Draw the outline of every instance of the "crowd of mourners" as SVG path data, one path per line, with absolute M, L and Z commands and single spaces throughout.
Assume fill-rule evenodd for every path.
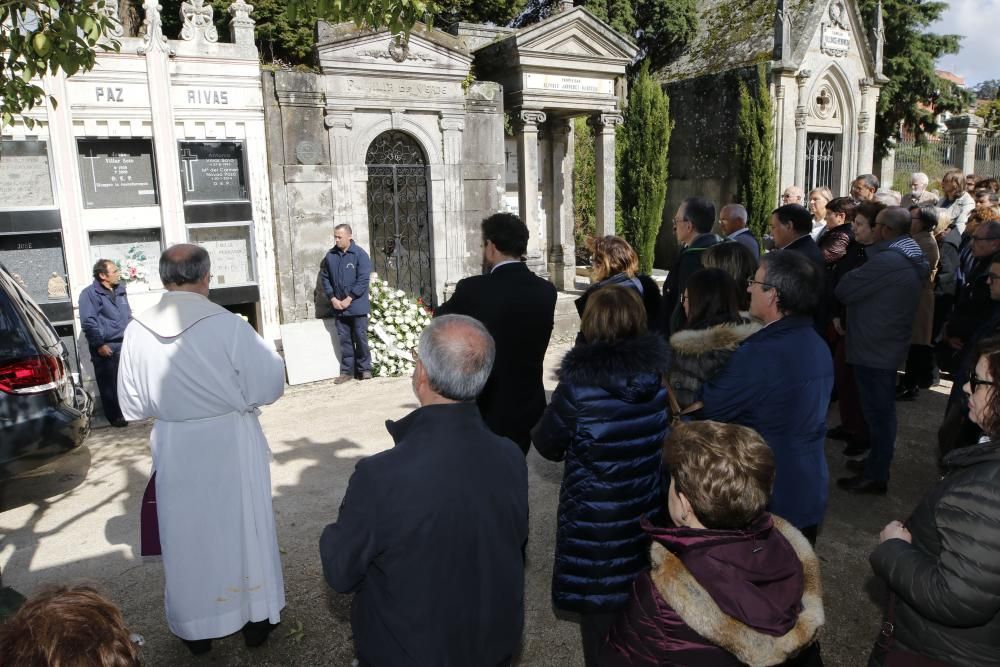
M 524 548 L 528 539 L 527 472 L 522 456 L 532 445 L 544 458 L 563 462 L 551 593 L 554 607 L 578 617 L 585 665 L 822 665 L 819 635 L 825 621 L 819 561 L 815 553 L 828 503 L 827 439 L 845 441 L 839 489 L 878 498 L 890 492 L 897 427 L 896 405 L 949 378 L 952 387 L 938 433 L 940 478 L 906 519 L 885 525 L 869 563 L 889 591 L 883 623 L 873 618 L 871 665 L 1000 665 L 1000 211 L 997 181 L 947 171 L 933 193 L 927 175 L 916 173 L 906 195 L 882 189 L 874 175 L 859 175 L 846 195 L 787 187 L 762 239 L 747 229 L 748 212 L 739 203 L 717 208 L 703 197 L 685 199 L 671 221 L 679 252 L 661 291 L 654 278 L 639 274 L 636 252 L 615 235 L 593 240 L 592 285 L 576 300 L 581 322 L 578 338 L 560 364 L 557 386 L 547 402 L 541 388 L 541 362 L 551 332 L 556 290 L 524 266 L 528 230 L 516 216 L 500 213 L 482 222 L 484 275 L 463 280 L 420 338 L 412 387 L 422 407 L 387 426 L 396 446 L 358 463 L 337 517 L 324 531 L 319 545 L 325 578 L 338 591 L 355 593 L 351 622 L 358 665 L 508 665 L 517 660 L 523 629 Z M 47 645 L 50 657 L 64 650 L 89 651 L 97 664 L 139 664 L 119 613 L 88 588 L 56 588 L 29 602 L 0 631 L 0 662 L 36 665 L 43 630 L 68 623 L 78 642 Z M 826 417 L 835 401 L 840 424 L 828 430 Z

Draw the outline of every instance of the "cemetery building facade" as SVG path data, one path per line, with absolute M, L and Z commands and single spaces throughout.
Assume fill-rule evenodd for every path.
M 222 42 L 213 26 L 211 6 L 198 1 L 185 3 L 180 39 L 164 37 L 157 2 L 145 2 L 145 34 L 141 37 L 116 36 L 121 50 L 99 53 L 94 70 L 68 78 L 61 74 L 43 78 L 44 90 L 58 101 L 28 113 L 30 128 L 23 120 L 3 130 L 0 152 L 0 260 L 42 307 L 71 348 L 79 351 L 84 375 L 90 377 L 87 346 L 79 327 L 77 308 L 79 293 L 92 282 L 92 268 L 98 257 L 113 260 L 122 268 L 133 311 L 140 311 L 157 302 L 162 288 L 157 271 L 161 250 L 175 243 L 190 242 L 205 246 L 212 258 L 211 299 L 244 317 L 272 344 L 279 336 L 273 237 L 260 71 L 249 4 L 236 0 L 229 6 L 232 42 Z
M 669 221 L 684 197 L 706 196 L 719 206 L 735 201 L 739 175 L 735 149 L 740 80 L 754 90 L 759 66 L 763 66 L 774 110 L 775 165 L 777 174 L 776 206 L 780 189 L 794 184 L 806 190 L 825 185 L 837 196 L 847 193 L 854 176 L 874 170 L 875 118 L 880 89 L 888 81 L 882 73 L 884 34 L 880 8 L 867 28 L 855 0 L 748 2 L 735 3 L 724 0 L 698 0 L 698 31 L 681 55 L 656 73 L 670 99 L 671 116 L 675 123 L 669 147 L 669 181 L 664 220 Z M 673 242 L 669 224 L 663 224 L 657 249 L 658 264 L 668 255 Z

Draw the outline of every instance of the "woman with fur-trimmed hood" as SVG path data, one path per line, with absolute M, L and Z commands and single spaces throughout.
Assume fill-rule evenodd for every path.
M 661 447 L 668 428 L 666 409 L 667 395 L 661 379 L 666 370 L 668 354 L 663 337 L 647 332 L 645 311 L 636 290 L 622 286 L 608 286 L 591 293 L 580 324 L 584 340 L 566 354 L 559 372 L 559 383 L 544 415 L 531 434 L 534 445 L 543 458 L 566 462 L 560 494 L 552 589 L 553 602 L 557 608 L 579 614 L 586 666 L 594 665 L 607 631 L 627 601 L 633 579 L 648 566 L 649 537 L 642 530 L 640 522 L 662 512 L 661 469 Z
M 733 278 L 725 271 L 715 268 L 706 268 L 693 273 L 681 298 L 681 302 L 686 318 L 685 327 L 670 337 L 670 344 L 673 356 L 668 377 L 669 384 L 679 406 L 683 409 L 695 402 L 703 384 L 714 376 L 744 340 L 761 328 L 761 324 L 740 313 L 738 287 Z
M 650 569 L 636 578 L 627 608 L 612 627 L 599 659 L 602 667 L 626 667 L 673 665 L 724 667 L 821 664 L 816 637 L 825 620 L 818 560 L 806 538 L 789 523 L 765 511 L 774 480 L 775 468 L 772 451 L 756 431 L 739 425 L 706 421 L 684 424 L 674 429 L 664 448 L 664 458 L 672 473 L 667 503 L 670 520 L 665 528 L 645 520 L 643 527 L 652 540 Z

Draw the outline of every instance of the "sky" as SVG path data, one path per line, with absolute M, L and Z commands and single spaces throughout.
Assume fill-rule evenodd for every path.
M 938 67 L 964 77 L 969 87 L 985 80 L 1000 79 L 1000 39 L 997 39 L 996 29 L 1000 24 L 1000 0 L 950 0 L 948 9 L 943 12 L 940 20 L 931 27 L 930 31 L 941 34 L 955 34 L 964 36 L 959 54 L 946 56 L 939 60 Z

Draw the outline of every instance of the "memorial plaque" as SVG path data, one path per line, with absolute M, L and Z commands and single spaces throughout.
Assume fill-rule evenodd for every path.
M 149 206 L 157 205 L 158 201 L 155 178 L 152 143 L 150 139 L 79 139 L 78 144 L 82 188 L 85 208 L 99 208 Z
M 248 195 L 245 177 L 243 147 L 242 143 L 234 142 L 181 142 L 180 149 L 181 176 L 185 202 L 206 201 L 244 201 L 248 199 Z
M 158 264 L 161 252 L 160 229 L 141 229 L 139 230 L 95 232 L 90 233 L 90 258 L 92 263 L 101 258 L 111 260 L 118 265 L 128 289 L 132 291 L 151 289 L 162 289 L 162 283 L 159 279 Z
M 250 230 L 249 226 L 190 228 L 189 233 L 190 241 L 205 248 L 210 254 L 212 279 L 210 284 L 211 288 L 218 288 L 251 283 L 255 282 L 252 265 Z
M 54 206 L 46 142 L 33 140 L 29 141 L 0 141 L 0 208 L 9 209 L 19 209 Z
M 38 233 L 34 234 L 0 235 L 0 261 L 35 301 L 40 304 L 68 300 L 67 279 L 61 233 Z

